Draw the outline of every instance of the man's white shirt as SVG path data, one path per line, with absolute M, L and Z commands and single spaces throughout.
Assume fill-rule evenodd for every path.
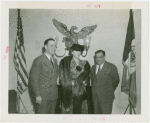
M 102 68 L 105 62 L 102 62 L 104 63 L 100 65 L 96 65 L 96 74 L 98 73 L 99 67 L 101 71 L 102 69 Z

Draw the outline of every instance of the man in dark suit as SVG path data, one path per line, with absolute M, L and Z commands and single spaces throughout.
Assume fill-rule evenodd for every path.
M 94 109 L 94 114 L 110 114 L 112 113 L 112 109 L 114 97 L 114 90 L 115 92 L 117 85 L 118 87 L 119 79 L 118 71 L 116 67 L 116 66 L 106 61 L 105 60 L 105 51 L 101 50 L 97 50 L 99 51 L 95 52 L 95 62 L 96 64 L 92 66 L 91 74 L 92 90 L 92 94 Z
M 36 104 L 38 105 L 38 109 L 37 113 L 40 114 L 55 114 L 56 101 L 58 97 L 57 78 L 58 80 L 58 67 L 57 60 L 53 57 L 56 51 L 56 43 L 54 39 L 50 38 L 51 39 L 47 39 L 44 43 L 44 46 L 45 50 L 44 54 L 36 58 L 33 63 L 32 66 L 30 74 L 31 84 L 36 100 Z

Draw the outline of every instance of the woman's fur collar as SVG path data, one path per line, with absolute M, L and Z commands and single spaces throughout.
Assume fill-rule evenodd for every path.
M 65 91 L 66 90 L 68 91 L 69 89 L 71 94 L 73 92 L 74 95 L 77 96 L 83 95 L 85 88 L 85 84 L 83 84 L 83 81 L 88 81 L 86 80 L 90 81 L 89 80 L 90 66 L 88 62 L 87 61 L 85 65 L 84 69 L 85 68 L 83 73 L 80 74 L 79 77 L 78 76 L 76 80 L 75 78 L 75 84 L 73 88 L 72 87 L 71 79 L 70 74 L 70 64 L 73 57 L 71 56 L 69 56 L 65 57 L 65 58 L 61 60 L 60 65 L 60 81 Z

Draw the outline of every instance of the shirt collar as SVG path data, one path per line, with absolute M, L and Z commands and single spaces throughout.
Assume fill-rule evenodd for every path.
M 105 62 L 105 61 L 100 65 L 97 64 L 97 68 L 98 67 L 100 66 L 101 70 L 103 66 Z
M 101 66 L 101 70 L 105 62 L 104 60 L 103 64 L 101 64 L 100 68 Z
M 52 57 L 45 52 L 44 54 L 45 54 L 50 61 L 52 59 L 53 62 L 53 58 L 50 58 Z

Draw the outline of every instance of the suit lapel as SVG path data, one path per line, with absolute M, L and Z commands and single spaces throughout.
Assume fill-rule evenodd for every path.
M 102 73 L 104 72 L 107 65 L 106 60 L 105 63 L 104 63 L 101 71 L 99 72 Z
M 43 59 L 44 63 L 50 68 L 48 69 L 52 69 L 50 70 L 54 69 L 54 68 L 51 62 L 47 57 L 45 54 L 43 54 L 44 58 Z
M 104 63 L 102 68 L 100 72 L 99 70 L 96 76 L 98 76 L 102 75 L 106 68 L 107 68 L 107 64 L 105 60 L 105 63 Z
M 103 75 L 105 75 L 109 73 L 110 69 L 109 64 L 108 66 L 108 62 L 105 61 L 105 62 L 102 69 L 100 73 Z

